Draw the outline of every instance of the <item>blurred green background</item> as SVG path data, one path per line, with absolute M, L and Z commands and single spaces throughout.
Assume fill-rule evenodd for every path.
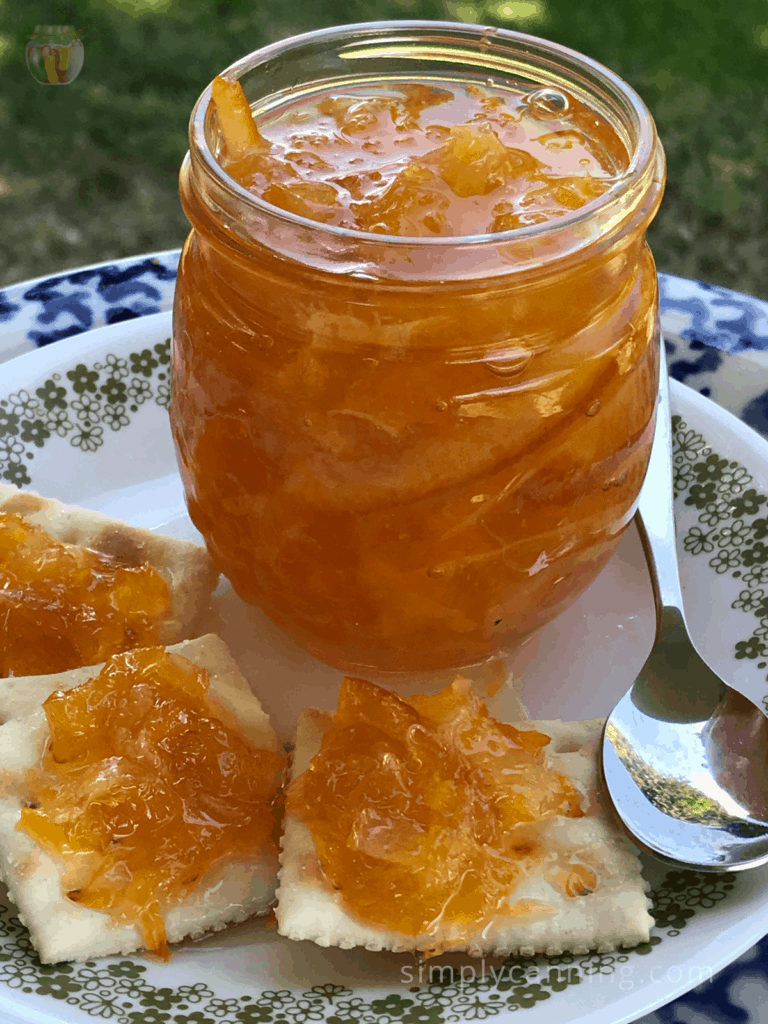
M 768 0 L 471 0 L 91 0 L 72 3 L 43 0 L 0 0 L 0 285 L 93 262 L 179 246 L 188 230 L 176 196 L 178 168 L 185 151 L 188 116 L 200 91 L 219 70 L 262 44 L 317 27 L 374 19 L 417 18 L 473 21 L 523 30 L 567 44 L 609 65 L 640 91 L 655 116 L 668 156 L 668 192 L 650 238 L 660 269 L 768 297 Z M 24 48 L 36 24 L 71 24 L 84 32 L 85 63 L 78 79 L 67 87 L 44 87 L 34 82 L 25 65 Z

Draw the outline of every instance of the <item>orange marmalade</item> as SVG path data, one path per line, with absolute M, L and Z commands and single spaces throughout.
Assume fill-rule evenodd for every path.
M 18 826 L 46 850 L 64 860 L 64 892 L 80 905 L 107 912 L 119 922 L 138 926 L 146 948 L 168 957 L 163 915 L 170 907 L 190 894 L 204 874 L 226 859 L 257 859 L 262 851 L 276 852 L 273 808 L 284 760 L 274 752 L 254 749 L 223 710 L 207 698 L 208 673 L 181 656 L 168 654 L 161 648 L 147 648 L 112 657 L 98 676 L 68 691 L 53 693 L 43 704 L 51 735 L 40 766 L 28 774 L 29 806 L 23 810 Z
M 437 695 L 404 699 L 367 681 L 345 679 L 332 725 L 324 735 L 321 750 L 289 788 L 285 808 L 306 824 L 313 838 L 323 883 L 340 897 L 346 910 L 367 925 L 417 937 L 446 930 L 459 945 L 468 934 L 477 934 L 496 917 L 548 912 L 546 908 L 513 899 L 515 886 L 547 853 L 529 826 L 555 816 L 582 817 L 580 795 L 569 780 L 544 764 L 548 736 L 493 720 L 466 680 L 460 678 Z M 590 869 L 577 865 L 553 877 L 567 895 L 580 895 L 597 883 Z
M 0 677 L 55 673 L 104 661 L 109 655 L 158 642 L 157 626 L 170 612 L 170 593 L 166 582 L 151 565 L 126 566 L 116 558 L 75 545 L 59 542 L 43 529 L 15 513 L 0 513 Z
M 225 161 L 226 171 L 245 187 L 277 207 L 326 224 L 382 234 L 410 236 L 460 236 L 502 231 L 543 223 L 582 206 L 603 194 L 625 172 L 629 157 L 615 132 L 576 98 L 552 89 L 523 95 L 470 84 L 447 87 L 425 82 L 347 88 L 307 101 L 296 101 L 259 120 L 256 137 L 243 153 Z
M 659 362 L 657 279 L 644 232 L 660 201 L 664 160 L 649 114 L 631 90 L 602 67 L 550 43 L 499 31 L 482 51 L 478 27 L 392 25 L 345 27 L 286 41 L 245 59 L 204 93 L 193 116 L 180 196 L 193 227 L 181 256 L 174 311 L 172 427 L 190 513 L 219 567 L 244 599 L 260 607 L 294 639 L 322 660 L 364 676 L 368 670 L 410 672 L 477 663 L 513 646 L 573 601 L 607 562 L 632 516 L 649 457 Z

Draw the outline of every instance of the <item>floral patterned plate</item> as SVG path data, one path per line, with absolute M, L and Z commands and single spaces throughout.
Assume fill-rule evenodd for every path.
M 0 892 L 0 1019 L 4 1024 L 102 1021 L 135 1024 L 443 1024 L 521 1013 L 530 1024 L 620 1024 L 652 1010 L 706 980 L 763 936 L 767 870 L 736 876 L 706 876 L 647 863 L 656 925 L 649 943 L 619 953 L 486 962 L 447 956 L 424 962 L 404 956 L 324 949 L 286 941 L 260 921 L 178 948 L 167 966 L 140 955 L 42 967 L 5 896 Z M 181 537 L 197 536 L 186 514 L 167 421 L 170 313 L 158 313 L 82 333 L 3 363 L 0 381 L 0 479 Z M 694 633 L 715 667 L 760 700 L 768 695 L 768 444 L 730 415 L 683 386 L 674 385 L 676 485 L 682 570 Z M 546 627 L 509 662 L 533 717 L 584 718 L 606 713 L 642 664 L 654 634 L 651 594 L 638 537 L 630 530 L 612 562 L 578 602 L 553 625 Z M 230 645 L 283 738 L 289 738 L 297 712 L 306 705 L 333 707 L 341 675 L 298 650 L 255 610 L 245 607 L 224 583 L 213 600 L 206 628 L 219 632 Z

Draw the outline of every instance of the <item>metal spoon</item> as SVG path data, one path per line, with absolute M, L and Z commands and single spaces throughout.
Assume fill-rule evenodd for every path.
M 605 726 L 602 748 L 603 777 L 619 818 L 641 848 L 675 864 L 712 872 L 742 870 L 768 863 L 768 721 L 762 711 L 718 677 L 702 660 L 689 636 L 685 620 L 676 551 L 672 480 L 672 452 L 668 378 L 662 351 L 661 379 L 652 455 L 635 517 L 651 575 L 657 611 L 657 629 L 654 647 L 631 688 L 614 709 Z

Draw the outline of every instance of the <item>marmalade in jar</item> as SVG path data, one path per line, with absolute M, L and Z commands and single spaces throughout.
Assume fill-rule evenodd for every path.
M 259 121 L 253 141 L 238 144 L 237 154 L 223 163 L 228 173 L 240 184 L 277 207 L 325 224 L 386 235 L 451 237 L 505 231 L 558 218 L 602 195 L 627 167 L 628 155 L 616 133 L 572 96 L 552 90 L 529 94 L 491 92 L 487 87 L 421 83 L 400 83 L 387 86 L 350 87 L 309 100 L 291 103 Z
M 43 704 L 51 736 L 40 766 L 28 773 L 29 806 L 23 810 L 17 827 L 32 837 L 42 848 L 64 860 L 64 893 L 77 904 L 109 913 L 116 921 L 137 925 L 146 948 L 168 957 L 163 914 L 191 892 L 205 873 L 226 859 L 258 859 L 262 851 L 277 852 L 274 807 L 285 759 L 273 751 L 254 749 L 223 710 L 208 698 L 208 672 L 185 658 L 154 647 L 111 657 L 98 676 L 70 690 L 54 692 Z
M 346 911 L 367 925 L 410 936 L 450 934 L 458 947 L 497 918 L 550 912 L 547 907 L 514 898 L 515 887 L 533 870 L 542 872 L 565 895 L 575 897 L 595 888 L 598 882 L 590 867 L 577 863 L 559 864 L 536 834 L 536 826 L 555 816 L 582 818 L 581 795 L 567 778 L 546 766 L 545 753 L 550 737 L 532 730 L 521 730 L 493 719 L 462 677 L 437 695 L 405 698 L 365 681 L 347 678 L 342 685 L 337 712 L 308 768 L 291 783 L 286 796 L 286 812 L 299 818 L 311 832 L 323 884 L 339 896 Z
M 351 671 L 416 671 L 472 664 L 509 648 L 572 601 L 605 565 L 632 516 L 649 457 L 659 361 L 657 280 L 644 232 L 660 200 L 663 160 L 647 111 L 626 125 L 580 87 L 505 79 L 471 81 L 466 70 L 438 75 L 428 60 L 429 73 L 308 83 L 270 99 L 266 69 L 254 122 L 247 101 L 233 102 L 237 82 L 218 79 L 192 119 L 190 158 L 182 171 L 181 197 L 193 229 L 182 252 L 174 311 L 172 426 L 191 516 L 234 588 L 318 658 Z M 498 48 L 518 46 L 514 33 L 499 33 Z M 451 26 L 454 37 L 473 34 L 470 26 Z M 344 42 L 343 29 L 321 45 Z M 244 62 L 260 69 L 258 53 Z
M 168 585 L 161 575 L 150 565 L 126 566 L 116 558 L 56 540 L 46 530 L 16 513 L 0 513 L 0 677 L 56 673 L 101 662 L 113 654 L 158 642 L 157 626 L 170 613 L 171 601 Z

